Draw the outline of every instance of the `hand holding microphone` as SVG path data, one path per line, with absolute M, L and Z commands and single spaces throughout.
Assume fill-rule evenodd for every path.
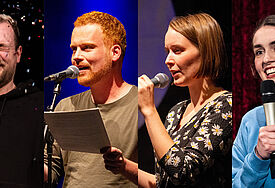
M 145 75 L 143 75 L 138 78 L 138 103 L 140 111 L 144 116 L 148 115 L 153 111 L 151 110 L 155 110 L 154 95 L 154 87 L 158 88 L 162 88 L 166 87 L 169 83 L 169 79 L 168 76 L 163 73 L 158 73 L 154 78 L 150 79 Z
M 275 127 L 275 85 L 274 81 L 270 80 L 266 80 L 261 83 L 261 90 L 262 100 L 264 108 L 266 120 L 266 124 L 269 125 L 274 125 Z
M 266 120 L 266 125 L 268 126 L 261 127 L 259 131 L 258 141 L 255 152 L 257 156 L 262 159 L 268 159 L 273 156 L 270 154 L 275 151 L 275 123 L 274 119 L 275 113 L 274 109 L 275 105 L 275 86 L 273 81 L 271 80 L 266 80 L 261 83 L 261 92 L 262 100 L 264 108 Z
M 266 80 L 261 83 L 261 93 L 264 109 L 266 120 L 266 125 L 268 126 L 260 128 L 258 143 L 256 149 L 256 150 L 260 156 L 264 155 L 266 155 L 260 158 L 266 157 L 271 159 L 270 167 L 271 173 L 271 178 L 274 179 L 275 177 L 275 124 L 275 85 L 274 81 L 270 80 Z

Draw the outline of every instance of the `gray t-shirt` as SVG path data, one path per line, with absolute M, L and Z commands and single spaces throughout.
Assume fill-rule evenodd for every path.
M 91 91 L 89 90 L 73 96 L 64 99 L 60 101 L 55 110 L 58 111 L 71 111 L 87 109 L 98 107 L 100 111 L 104 124 L 112 146 L 119 148 L 123 153 L 124 157 L 133 161 L 138 162 L 138 102 L 137 87 L 133 86 L 126 95 L 114 102 L 107 104 L 100 104 L 96 106 L 92 101 L 91 96 Z M 61 151 L 65 174 L 63 187 L 68 188 L 83 188 L 96 187 L 100 188 L 111 187 L 138 187 L 120 174 L 116 175 L 105 169 L 105 167 L 102 154 L 94 154 L 79 152 L 59 150 L 57 143 L 54 148 L 54 155 L 53 173 L 59 172 L 62 167 L 58 154 Z

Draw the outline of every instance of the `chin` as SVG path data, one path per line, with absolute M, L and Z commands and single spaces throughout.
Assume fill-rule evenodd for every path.
M 86 77 L 82 76 L 84 77 L 78 77 L 77 80 L 78 78 L 78 83 L 83 86 L 87 87 L 91 87 L 92 85 L 96 83 L 100 80 L 99 77 L 94 76 L 90 77 Z
M 183 87 L 187 86 L 187 85 L 181 82 L 174 81 L 173 83 L 174 85 L 179 87 Z
M 86 87 L 90 87 L 92 82 L 88 79 L 80 78 L 76 78 L 78 79 L 78 83 L 81 85 Z

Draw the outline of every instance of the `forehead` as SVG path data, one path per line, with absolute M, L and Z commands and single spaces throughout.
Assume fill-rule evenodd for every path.
M 3 22 L 5 23 L 0 23 L 0 43 L 12 43 L 14 40 L 14 32 L 11 25 L 8 23 Z
M 256 32 L 253 39 L 253 45 L 267 45 L 271 42 L 275 41 L 275 26 L 264 26 L 262 27 L 256 31 Z
M 191 45 L 194 46 L 187 38 L 180 33 L 169 27 L 165 36 L 165 47 L 167 47 L 177 45 L 184 46 L 186 47 Z
M 103 40 L 103 33 L 101 27 L 97 24 L 87 24 L 89 25 L 79 26 L 75 27 L 73 30 L 71 39 L 71 43 L 81 43 L 94 42 L 98 42 Z
M 171 41 L 176 41 L 177 38 L 181 38 L 182 35 L 180 33 L 169 27 L 166 33 L 165 38 L 165 42 L 168 41 L 166 42 Z

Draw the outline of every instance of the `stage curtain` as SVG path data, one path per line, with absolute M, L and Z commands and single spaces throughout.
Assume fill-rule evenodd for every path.
M 233 106 L 233 138 L 235 138 L 242 118 L 245 113 L 256 106 L 261 105 L 260 90 L 259 91 L 261 79 L 253 77 L 250 67 L 250 64 L 254 62 L 253 60 L 252 41 L 252 37 L 256 24 L 260 19 L 264 18 L 268 15 L 275 14 L 275 1 L 271 0 L 232 0 L 232 74 Z

